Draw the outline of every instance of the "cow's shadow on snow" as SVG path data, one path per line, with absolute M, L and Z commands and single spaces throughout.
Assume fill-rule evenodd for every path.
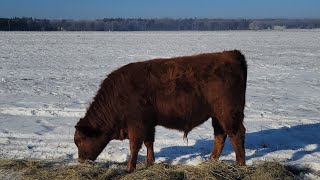
M 246 135 L 246 141 L 245 146 L 246 150 L 255 150 L 248 154 L 251 155 L 246 154 L 246 160 L 261 157 L 270 153 L 285 150 L 292 150 L 297 151 L 286 161 L 293 161 L 298 160 L 311 153 L 320 152 L 320 143 L 319 139 L 320 135 L 320 123 L 316 124 L 310 124 L 300 125 L 289 127 L 283 127 L 278 129 L 274 129 L 262 130 L 258 132 L 248 133 Z M 165 159 L 165 162 L 169 163 L 174 160 L 178 160 L 178 163 L 183 163 L 191 159 L 199 156 L 204 159 L 208 158 L 211 152 L 213 144 L 213 139 L 201 139 L 197 140 L 195 144 L 191 146 L 173 146 L 161 148 L 161 150 L 155 153 L 155 157 Z M 229 155 L 230 153 L 234 153 L 233 149 L 228 138 L 223 151 L 222 156 Z

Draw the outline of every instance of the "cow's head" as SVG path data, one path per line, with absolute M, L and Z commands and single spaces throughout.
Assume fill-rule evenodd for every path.
M 103 132 L 99 129 L 96 129 L 89 126 L 83 125 L 79 125 L 75 126 L 76 129 L 74 137 L 74 141 L 76 145 L 78 148 L 78 159 L 81 164 L 87 160 L 91 160 L 94 161 L 103 150 L 109 142 L 110 140 L 109 136 L 105 135 L 107 134 Z

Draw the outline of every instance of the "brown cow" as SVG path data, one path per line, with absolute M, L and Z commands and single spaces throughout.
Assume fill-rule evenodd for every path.
M 214 130 L 214 145 L 210 158 L 217 160 L 222 152 L 225 140 L 228 134 L 236 154 L 236 161 L 238 165 L 245 165 L 245 154 L 244 145 L 245 129 L 243 125 L 247 72 L 247 65 L 244 57 L 238 50 L 212 53 L 166 59 L 157 59 L 140 62 L 131 63 L 120 68 L 111 73 L 102 83 L 98 92 L 83 118 L 77 123 L 74 141 L 78 148 L 78 160 L 82 163 L 86 160 L 95 160 L 110 141 L 116 139 L 120 140 L 129 139 L 130 145 L 130 158 L 126 169 L 131 172 L 135 169 L 138 153 L 143 143 L 147 148 L 147 165 L 154 163 L 154 154 L 153 147 L 155 132 L 155 126 L 159 125 L 184 132 L 185 136 L 195 127 L 200 125 L 211 117 Z

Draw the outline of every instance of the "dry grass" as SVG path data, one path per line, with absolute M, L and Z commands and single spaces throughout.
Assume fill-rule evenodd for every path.
M 65 163 L 48 162 L 31 160 L 0 160 L 0 171 L 5 172 L 5 171 L 16 172 L 15 178 L 17 175 L 22 179 L 51 179 L 49 180 L 58 179 L 74 180 L 93 179 L 122 179 L 126 180 L 137 179 L 153 180 L 162 179 L 191 179 L 200 179 L 207 180 L 211 179 L 226 180 L 240 179 L 253 180 L 292 179 L 294 178 L 293 174 L 280 164 L 275 162 L 264 162 L 255 166 L 239 167 L 226 162 L 217 162 L 211 161 L 205 162 L 197 166 L 177 165 L 154 164 L 153 166 L 147 167 L 142 163 L 138 164 L 137 170 L 135 172 L 127 174 L 124 170 L 124 166 L 120 165 L 108 167 L 108 165 L 99 163 L 95 163 L 95 165 L 69 165 Z

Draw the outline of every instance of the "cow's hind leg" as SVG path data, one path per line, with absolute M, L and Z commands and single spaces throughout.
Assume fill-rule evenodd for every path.
M 128 128 L 128 132 L 130 147 L 130 157 L 126 170 L 129 172 L 131 172 L 135 170 L 137 161 L 138 153 L 142 146 L 143 141 L 144 139 L 143 134 L 138 128 L 132 127 L 133 128 Z
M 244 146 L 245 138 L 245 128 L 243 124 L 243 117 L 244 117 L 243 113 L 229 113 L 220 119 L 218 118 L 220 124 L 224 131 L 230 138 L 231 143 L 234 149 L 236 156 L 236 164 L 239 165 L 245 165 L 245 150 Z
M 233 146 L 235 151 L 236 157 L 236 161 L 237 165 L 241 165 L 241 166 L 245 165 L 245 150 L 244 146 L 245 140 L 245 128 L 242 122 L 240 124 L 239 122 L 238 128 L 237 128 L 231 133 L 229 135 L 231 143 Z
M 212 151 L 209 159 L 218 160 L 222 152 L 224 146 L 225 140 L 227 136 L 225 133 L 225 132 L 221 126 L 218 121 L 215 117 L 212 117 L 212 125 L 214 129 L 214 143 Z
M 226 98 L 219 101 L 220 103 L 215 105 L 214 111 L 215 119 L 213 119 L 213 123 L 216 122 L 218 123 L 213 124 L 215 132 L 215 145 L 217 145 L 213 150 L 211 157 L 217 159 L 220 154 L 219 150 L 223 148 L 222 143 L 224 142 L 226 135 L 230 137 L 230 140 L 235 152 L 236 156 L 236 161 L 237 165 L 245 165 L 245 151 L 244 147 L 245 129 L 243 125 L 243 117 L 244 119 L 243 108 L 237 104 Z
M 147 166 L 149 166 L 153 164 L 154 162 L 154 151 L 153 147 L 155 134 L 155 127 L 151 127 L 147 129 L 146 137 L 144 141 L 144 143 L 147 149 L 147 159 L 146 157 Z

